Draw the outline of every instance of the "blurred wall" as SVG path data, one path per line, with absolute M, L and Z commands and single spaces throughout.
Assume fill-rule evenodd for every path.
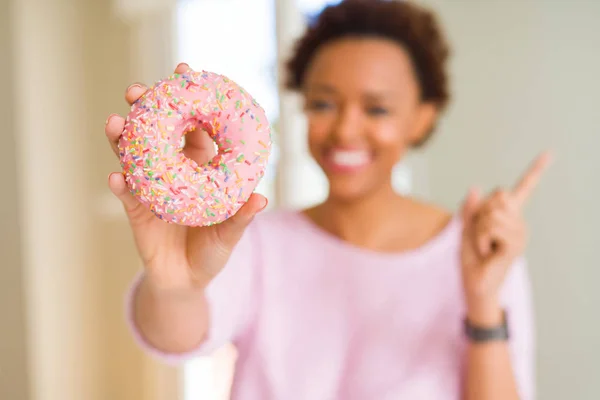
M 163 365 L 144 354 L 135 344 L 124 322 L 124 296 L 136 272 L 141 268 L 127 220 L 120 204 L 109 191 L 106 183 L 108 173 L 121 170 L 115 155 L 111 152 L 104 135 L 104 124 L 108 114 L 115 113 L 126 115 L 129 109 L 124 99 L 125 88 L 133 82 L 140 82 L 150 85 L 172 72 L 176 65 L 174 54 L 176 48 L 174 22 L 175 0 L 115 0 L 111 2 L 97 2 L 87 0 L 86 10 L 88 17 L 86 28 L 85 64 L 87 92 L 94 94 L 87 99 L 90 127 L 90 143 L 94 150 L 90 155 L 93 167 L 90 175 L 94 183 L 92 190 L 95 219 L 95 242 L 98 253 L 96 257 L 101 268 L 98 285 L 101 289 L 102 315 L 104 323 L 102 340 L 99 346 L 105 351 L 103 363 L 107 384 L 102 398 L 119 399 L 168 400 L 177 399 L 181 390 L 179 370 Z
M 17 127 L 15 132 L 18 181 L 19 223 L 21 229 L 23 266 L 21 270 L 27 302 L 26 316 L 29 363 L 30 394 L 32 399 L 100 399 L 102 384 L 101 354 L 98 344 L 102 322 L 99 317 L 98 270 L 92 238 L 93 216 L 90 212 L 90 153 L 88 131 L 83 53 L 84 45 L 83 28 L 86 17 L 82 4 L 75 1 L 47 2 L 36 0 L 12 1 L 13 79 L 14 91 L 12 97 Z
M 431 145 L 421 156 L 424 160 L 430 197 L 454 208 L 464 197 L 469 185 L 478 184 L 488 191 L 495 186 L 511 185 L 539 151 L 549 147 L 555 149 L 556 161 L 543 179 L 526 212 L 532 234 L 528 255 L 537 311 L 539 400 L 594 400 L 600 397 L 599 363 L 600 355 L 600 292 L 596 289 L 600 278 L 599 234 L 600 162 L 597 153 L 600 148 L 600 130 L 597 117 L 600 104 L 600 51 L 600 2 L 592 0 L 564 1 L 457 1 L 429 0 L 445 23 L 455 49 L 452 67 L 454 94 L 454 104 Z
M 169 17 L 173 2 L 154 0 L 152 4 L 136 1 L 46 0 L 10 0 L 0 4 L 0 36 L 2 95 L 0 102 L 0 116 L 3 123 L 0 162 L 5 175 L 0 198 L 1 237 L 0 304 L 3 325 L 0 346 L 0 398 L 15 400 L 105 400 L 135 399 L 146 400 L 173 399 L 177 391 L 177 371 L 160 366 L 141 353 L 134 345 L 123 319 L 123 294 L 139 266 L 125 217 L 118 203 L 111 199 L 106 183 L 107 174 L 120 168 L 106 141 L 103 130 L 105 120 L 110 112 L 126 113 L 128 108 L 122 97 L 126 86 L 134 80 L 156 80 L 172 70 L 172 21 Z
M 0 171 L 3 171 L 3 184 L 0 190 L 0 332 L 0 399 L 27 399 L 29 391 L 27 369 L 25 310 L 22 273 L 23 267 L 23 260 L 21 256 L 21 241 L 18 216 L 16 211 L 19 207 L 17 168 L 17 162 L 15 154 L 17 127 L 13 113 L 15 108 L 13 97 L 15 88 L 13 84 L 14 71 L 12 62 L 13 43 L 11 39 L 10 3 L 3 0 L 0 5 L 0 84 L 3 94 L 0 98 L 0 120 L 2 124 L 0 131 L 0 139 L 3 143 L 0 147 Z

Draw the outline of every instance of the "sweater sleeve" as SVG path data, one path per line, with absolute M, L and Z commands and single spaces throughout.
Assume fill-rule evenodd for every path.
M 256 286 L 257 278 L 257 251 L 253 238 L 254 222 L 248 228 L 235 248 L 225 268 L 211 281 L 206 290 L 206 297 L 209 310 L 209 329 L 206 339 L 198 348 L 186 353 L 166 353 L 155 348 L 146 341 L 134 321 L 134 300 L 138 286 L 144 275 L 143 271 L 139 272 L 131 284 L 125 299 L 126 315 L 126 321 L 136 343 L 142 350 L 163 362 L 170 364 L 178 364 L 196 356 L 207 355 L 227 343 L 237 340 L 247 331 L 254 318 L 257 306 Z
M 520 258 L 512 267 L 506 279 L 502 292 L 502 299 L 507 315 L 510 339 L 510 353 L 515 377 L 521 400 L 535 400 L 535 328 L 531 284 L 525 259 Z

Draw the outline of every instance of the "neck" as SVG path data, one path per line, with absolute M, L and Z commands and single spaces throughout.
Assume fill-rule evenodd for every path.
M 389 236 L 389 232 L 398 228 L 398 217 L 408 206 L 409 201 L 395 193 L 390 184 L 367 196 L 353 201 L 341 201 L 330 196 L 324 203 L 313 210 L 312 217 L 321 227 L 344 240 L 357 245 L 370 248 L 379 248 Z

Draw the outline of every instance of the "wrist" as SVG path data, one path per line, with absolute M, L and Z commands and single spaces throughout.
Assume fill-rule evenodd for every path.
M 184 283 L 180 284 L 173 282 L 164 282 L 164 280 L 155 279 L 150 274 L 145 274 L 141 284 L 145 289 L 148 292 L 155 298 L 164 298 L 179 299 L 184 301 L 190 299 L 203 296 L 207 284 L 198 285 L 189 283 Z
M 467 313 L 466 317 L 471 324 L 482 328 L 492 328 L 501 325 L 504 321 L 504 311 L 500 304 L 500 302 L 495 299 L 480 299 L 474 300 L 472 299 L 467 301 Z

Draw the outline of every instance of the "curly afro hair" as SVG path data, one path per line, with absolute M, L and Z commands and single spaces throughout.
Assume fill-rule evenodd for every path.
M 420 88 L 422 101 L 433 103 L 441 112 L 450 100 L 448 76 L 446 66 L 450 51 L 434 13 L 429 10 L 408 1 L 364 0 L 345 0 L 338 4 L 326 7 L 309 26 L 306 32 L 296 44 L 295 50 L 287 65 L 288 74 L 287 89 L 300 90 L 304 83 L 304 77 L 311 61 L 319 48 L 324 44 L 343 37 L 379 37 L 395 41 L 405 49 L 412 60 Z

